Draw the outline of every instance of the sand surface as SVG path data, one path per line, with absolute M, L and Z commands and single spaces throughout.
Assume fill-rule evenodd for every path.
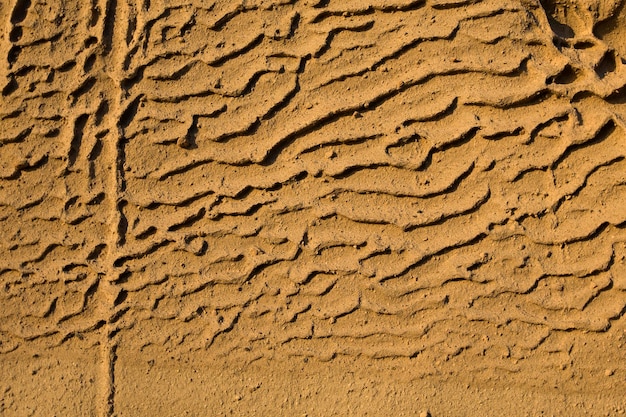
M 0 416 L 402 416 L 614 416 L 626 411 L 626 0 L 4 0 L 0 2 Z

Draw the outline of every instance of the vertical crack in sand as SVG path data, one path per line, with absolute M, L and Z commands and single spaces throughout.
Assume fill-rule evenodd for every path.
M 124 168 L 124 159 L 123 146 L 125 122 L 124 113 L 128 110 L 124 107 L 127 100 L 126 90 L 122 87 L 124 75 L 123 65 L 125 54 L 126 37 L 125 33 L 128 22 L 128 5 L 126 1 L 104 0 L 104 4 L 99 7 L 105 11 L 102 16 L 102 56 L 101 61 L 105 84 L 103 91 L 110 104 L 108 112 L 105 116 L 108 133 L 105 139 L 105 150 L 108 173 L 108 190 L 107 207 L 109 212 L 106 265 L 106 275 L 103 282 L 105 299 L 104 306 L 106 323 L 103 334 L 98 405 L 100 409 L 100 416 L 107 417 L 114 415 L 115 407 L 115 365 L 117 358 L 118 332 L 116 321 L 121 313 L 116 310 L 119 290 L 116 284 L 120 274 L 117 262 L 121 247 L 124 243 L 126 228 L 126 221 L 123 214 Z

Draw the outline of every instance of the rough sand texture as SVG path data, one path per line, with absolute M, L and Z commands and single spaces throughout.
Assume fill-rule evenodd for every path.
M 389 416 L 618 415 L 626 406 L 626 2 L 595 0 L 215 0 L 8 0 L 0 2 L 0 410 L 2 416 L 359 415 Z

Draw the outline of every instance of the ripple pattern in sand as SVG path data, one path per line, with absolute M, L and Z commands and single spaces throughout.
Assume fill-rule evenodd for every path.
M 220 1 L 170 5 L 167 1 L 106 2 L 54 8 L 38 1 L 15 0 L 0 10 L 6 29 L 0 39 L 3 84 L 0 123 L 1 307 L 0 352 L 38 341 L 44 345 L 99 337 L 103 326 L 107 337 L 138 348 L 173 352 L 197 350 L 252 359 L 269 355 L 407 357 L 426 354 L 496 358 L 527 357 L 568 331 L 605 332 L 626 310 L 626 95 L 625 43 L 619 35 L 625 7 L 597 11 L 588 28 L 563 20 L 555 7 L 511 0 L 349 1 Z

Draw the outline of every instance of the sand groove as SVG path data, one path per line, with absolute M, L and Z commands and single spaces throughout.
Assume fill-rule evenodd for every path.
M 626 78 L 625 7 L 621 2 L 600 2 L 600 8 L 565 15 L 559 2 L 510 0 L 280 1 L 64 1 L 14 0 L 0 6 L 0 220 L 0 354 L 21 350 L 46 350 L 69 343 L 101 347 L 100 415 L 114 415 L 116 349 L 120 346 L 167 356 L 196 351 L 248 361 L 290 355 L 331 361 L 339 355 L 379 358 L 477 358 L 476 367 L 505 367 L 547 352 L 570 356 L 567 339 L 583 332 L 604 332 L 626 312 Z

